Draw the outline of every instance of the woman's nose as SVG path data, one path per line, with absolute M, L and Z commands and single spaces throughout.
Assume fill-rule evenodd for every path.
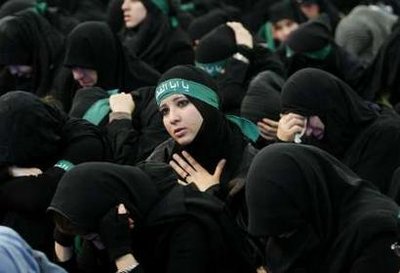
M 171 108 L 168 116 L 169 120 L 171 123 L 175 123 L 179 121 L 180 120 L 180 116 L 179 111 L 176 111 L 178 110 L 172 108 L 172 110 Z

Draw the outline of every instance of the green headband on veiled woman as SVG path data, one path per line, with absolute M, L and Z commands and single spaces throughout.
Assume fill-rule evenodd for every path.
M 155 96 L 158 107 L 164 99 L 165 99 L 172 95 L 181 94 L 192 97 L 204 102 L 217 109 L 219 109 L 219 100 L 218 96 L 215 91 L 204 85 L 199 83 L 188 80 L 178 78 L 174 78 L 165 81 L 157 85 Z M 236 124 L 241 130 L 244 135 L 254 142 L 257 140 L 260 134 L 256 125 L 250 121 L 246 119 L 236 116 L 230 115 L 226 115 L 227 119 Z

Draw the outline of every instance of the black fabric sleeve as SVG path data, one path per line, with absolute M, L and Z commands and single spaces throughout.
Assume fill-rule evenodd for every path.
M 387 273 L 398 272 L 400 267 L 400 259 L 390 247 L 396 240 L 396 235 L 385 234 L 381 234 L 376 238 L 372 241 L 365 248 L 356 260 L 354 261 L 350 271 L 350 273 L 376 273 L 374 272 Z
M 56 189 L 58 182 L 64 173 L 65 171 L 59 168 L 53 167 L 38 176 L 27 176 L 12 178 L 0 185 L 0 206 L 6 210 L 11 210 L 17 212 L 29 214 L 34 214 L 40 212 L 44 212 L 47 208 Z
M 6 210 L 11 210 L 17 212 L 29 214 L 44 212 L 47 208 L 53 196 L 59 181 L 65 172 L 63 169 L 56 167 L 51 167 L 40 175 L 36 176 L 27 176 L 11 178 L 3 183 L 0 182 L 0 206 Z M 71 141 L 64 151 L 60 159 L 66 160 L 76 165 L 83 162 L 92 161 L 102 161 L 104 154 L 104 146 L 100 139 L 86 136 L 77 138 Z
M 146 102 L 142 108 L 135 111 L 133 120 L 125 119 L 114 120 L 109 123 L 106 128 L 108 138 L 111 144 L 114 160 L 117 164 L 134 165 L 138 162 L 146 159 L 160 143 L 167 139 L 168 135 L 162 123 L 161 118 L 154 100 Z
M 129 272 L 131 273 L 143 273 L 145 272 L 140 264 L 139 265 L 134 268 L 134 269 Z
M 64 151 L 60 159 L 66 160 L 76 165 L 84 162 L 97 161 L 103 161 L 107 153 L 106 148 L 103 141 L 97 136 L 85 136 L 74 139 L 70 142 Z
M 74 254 L 70 259 L 64 262 L 61 262 L 57 261 L 56 264 L 58 265 L 67 271 L 67 272 L 72 273 L 78 273 L 81 271 L 78 271 L 78 266 L 76 260 L 76 255 Z
M 200 226 L 192 222 L 187 222 L 179 227 L 174 233 L 170 239 L 171 244 L 169 250 L 169 254 L 166 273 L 185 273 L 189 272 L 194 273 L 206 273 L 210 272 L 210 267 L 209 250 L 208 252 L 206 233 L 202 230 Z

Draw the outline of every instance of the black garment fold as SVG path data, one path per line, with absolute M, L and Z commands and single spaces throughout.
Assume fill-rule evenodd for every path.
M 397 240 L 399 231 L 398 220 L 399 207 L 391 200 L 377 191 L 373 185 L 358 176 L 332 156 L 318 148 L 305 145 L 280 143 L 268 146 L 257 154 L 249 171 L 246 197 L 249 208 L 249 234 L 269 239 L 266 245 L 266 264 L 272 272 L 318 272 L 337 273 L 350 272 L 363 263 L 368 269 L 364 272 L 373 272 L 378 257 L 387 261 L 378 272 L 395 273 L 400 269 L 400 262 L 389 245 Z M 381 246 L 383 238 L 387 244 L 383 251 Z M 375 256 L 370 256 L 373 251 Z

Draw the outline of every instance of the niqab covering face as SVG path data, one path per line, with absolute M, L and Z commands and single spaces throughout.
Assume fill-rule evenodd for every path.
M 30 93 L 21 91 L 12 91 L 0 97 L 0 148 L 1 146 L 0 160 L 1 164 L 31 167 L 39 166 L 45 162 L 50 161 L 57 155 L 60 150 L 62 129 L 66 121 L 67 117 L 58 110 L 44 103 L 36 96 Z
M 18 13 L 12 16 L 3 17 L 0 22 L 0 38 L 2 42 L 0 45 L 0 64 L 5 65 L 25 65 L 32 66 L 33 70 L 31 77 L 29 79 L 29 85 L 23 90 L 35 93 L 40 96 L 44 96 L 50 92 L 55 73 L 60 64 L 64 46 L 64 36 L 53 27 L 49 23 L 44 17 L 34 10 L 29 9 Z M 25 79 L 18 78 L 22 83 Z M 17 80 L 17 89 L 20 89 L 18 85 L 19 84 Z
M 286 144 L 282 143 L 268 146 L 256 155 L 249 172 L 246 188 L 246 197 L 249 210 L 249 233 L 255 236 L 267 238 L 266 261 L 272 272 L 295 272 L 301 269 L 305 272 L 349 272 L 353 262 L 357 259 L 359 254 L 371 241 L 376 239 L 377 234 L 390 233 L 395 239 L 398 232 L 398 215 L 399 209 L 393 201 L 378 192 L 370 183 L 363 180 L 336 159 L 325 152 L 315 147 L 298 144 Z

